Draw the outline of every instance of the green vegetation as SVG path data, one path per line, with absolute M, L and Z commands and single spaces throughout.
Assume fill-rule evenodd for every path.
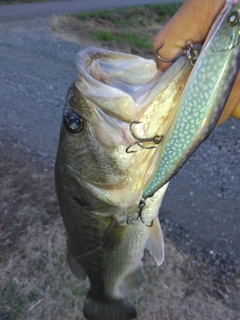
M 147 5 L 143 6 L 126 8 L 122 9 L 116 9 L 97 11 L 85 13 L 80 13 L 73 15 L 81 20 L 93 19 L 97 19 L 105 21 L 111 22 L 115 25 L 133 26 L 133 21 L 135 26 L 138 25 L 142 25 L 144 20 L 148 18 L 148 23 L 161 22 L 167 19 L 173 15 L 180 7 L 181 3 L 174 3 L 176 4 L 152 5 Z
M 79 39 L 79 42 L 86 45 L 91 45 L 91 40 L 98 41 L 97 46 L 102 46 L 111 45 L 114 50 L 137 53 L 137 54 L 142 55 L 152 52 L 152 45 L 154 37 L 160 29 L 163 24 L 177 11 L 181 4 L 180 2 L 175 4 L 155 5 L 148 5 L 136 7 L 114 9 L 84 13 L 78 13 L 71 16 L 66 16 L 55 20 L 52 27 L 54 31 L 58 31 L 63 30 L 68 32 L 69 38 Z M 144 52 L 139 52 L 139 49 Z
M 132 32 L 122 32 L 118 34 L 114 35 L 111 31 L 104 30 L 102 29 L 95 31 L 95 36 L 97 40 L 102 41 L 114 41 L 120 43 L 127 43 L 138 48 L 145 49 L 151 49 L 152 47 L 151 43 L 146 42 L 143 38 L 136 34 Z
M 101 30 L 102 29 L 95 31 L 95 35 L 97 40 L 104 41 L 111 41 L 115 39 L 116 38 L 112 33 L 111 31 Z
M 26 301 L 26 297 L 22 294 L 20 286 L 13 280 L 15 279 L 9 279 L 8 284 L 0 294 L 0 303 L 3 307 L 7 306 L 6 310 L 5 308 L 4 310 L 4 314 L 5 312 L 6 316 L 11 316 L 10 320 L 11 319 L 17 319 L 23 316 L 24 314 Z
M 156 22 L 162 23 L 163 22 L 166 20 L 166 17 L 170 17 L 174 15 L 179 8 L 181 4 L 182 3 L 174 3 L 176 4 L 158 5 L 148 5 L 145 7 L 151 7 L 151 9 L 155 12 L 158 17 L 157 16 Z

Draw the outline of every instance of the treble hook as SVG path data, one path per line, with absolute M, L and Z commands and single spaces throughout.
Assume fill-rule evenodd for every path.
M 152 146 L 146 147 L 141 144 L 143 142 L 153 142 L 154 144 L 158 144 L 162 141 L 163 137 L 163 136 L 156 135 L 156 136 L 149 138 L 141 138 L 135 135 L 132 128 L 133 124 L 139 124 L 142 122 L 134 121 L 130 123 L 130 132 L 132 135 L 137 141 L 136 141 L 126 148 L 126 152 L 129 153 L 133 153 L 137 151 L 129 151 L 129 150 L 132 146 L 137 145 L 142 148 L 145 149 L 151 149 L 156 148 L 156 146 Z
M 150 224 L 147 224 L 143 219 L 143 215 L 142 217 L 143 210 L 146 204 L 146 200 L 142 197 L 141 197 L 138 208 L 137 218 L 136 218 L 133 220 L 131 222 L 129 216 L 127 219 L 127 224 L 134 224 L 140 217 L 141 222 L 146 226 L 148 227 L 152 227 L 153 225 L 153 219 Z
M 181 54 L 180 54 L 176 57 L 172 59 L 165 59 L 160 56 L 159 51 L 160 50 L 163 48 L 164 44 L 160 45 L 156 50 L 156 54 L 158 59 L 163 62 L 166 63 L 172 63 L 176 61 L 179 58 L 184 55 L 186 55 L 187 59 L 189 60 L 191 65 L 193 66 L 195 63 L 198 57 L 198 51 L 195 49 L 193 44 L 189 43 L 185 46 L 185 48 Z

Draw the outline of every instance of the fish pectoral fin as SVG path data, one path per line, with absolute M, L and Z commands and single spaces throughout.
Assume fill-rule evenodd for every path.
M 153 224 L 151 228 L 150 229 L 149 237 L 148 237 L 146 245 L 146 248 L 154 259 L 158 266 L 159 266 L 163 263 L 164 259 L 164 241 L 160 224 L 159 219 L 160 218 L 156 217 L 153 222 Z
M 112 319 L 117 320 L 127 320 L 136 319 L 137 315 L 135 307 L 126 300 L 122 298 L 117 299 L 109 296 L 105 294 L 98 295 L 94 294 L 93 290 L 90 289 L 88 293 L 85 301 L 83 310 L 85 318 L 89 320 L 108 320 Z
M 67 246 L 67 259 L 69 267 L 74 276 L 78 278 L 79 280 L 83 281 L 85 280 L 87 275 L 85 271 L 78 261 L 77 259 L 72 253 L 70 249 L 68 243 Z
M 142 263 L 140 263 L 125 276 L 121 285 L 124 289 L 130 290 L 134 288 L 137 288 L 141 286 L 145 279 Z

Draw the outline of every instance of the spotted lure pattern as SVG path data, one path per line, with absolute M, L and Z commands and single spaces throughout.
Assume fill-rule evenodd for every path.
M 214 24 L 205 42 L 198 59 L 193 68 L 187 82 L 173 120 L 161 143 L 159 155 L 158 165 L 153 178 L 148 182 L 143 193 L 143 198 L 145 199 L 152 196 L 155 192 L 170 180 L 199 146 L 208 136 L 215 126 L 221 114 L 229 95 L 240 66 L 240 3 L 234 5 L 227 1 L 220 15 Z

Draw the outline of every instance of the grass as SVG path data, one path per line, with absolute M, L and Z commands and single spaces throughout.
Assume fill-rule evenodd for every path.
M 157 22 L 161 23 L 167 21 L 165 20 L 172 16 L 173 16 L 179 8 L 181 4 L 179 3 L 175 3 L 177 4 L 160 5 L 156 4 L 150 6 L 146 6 L 147 8 L 150 7 L 153 12 L 155 12 L 156 16 L 156 22 Z
M 134 21 L 134 24 L 138 26 L 142 26 L 146 27 L 149 23 L 153 23 L 161 21 L 165 21 L 175 13 L 179 8 L 181 4 L 177 3 L 174 4 L 168 4 L 160 5 L 162 4 L 140 6 L 121 9 L 115 9 L 98 11 L 85 13 L 80 13 L 73 15 L 80 20 L 99 19 L 97 20 L 107 21 L 112 23 L 116 25 L 132 26 Z
M 138 35 L 133 33 L 134 32 L 123 32 L 119 34 L 115 35 L 110 31 L 99 29 L 100 30 L 96 30 L 95 33 L 96 40 L 103 41 L 114 41 L 118 43 L 127 43 L 138 48 L 145 49 L 151 49 L 152 45 L 151 44 L 147 42 Z
M 65 40 L 76 41 L 87 46 L 95 44 L 95 46 L 102 47 L 107 47 L 111 49 L 141 55 L 143 56 L 152 55 L 152 45 L 154 37 L 164 23 L 177 11 L 180 6 L 180 2 L 176 4 L 156 5 L 148 5 L 137 7 L 133 7 L 121 9 L 97 11 L 86 13 L 80 13 L 69 16 L 55 17 L 52 27 L 57 34 L 63 36 Z
M 116 37 L 113 35 L 111 31 L 102 30 L 100 29 L 101 30 L 96 30 L 95 32 L 95 36 L 97 40 L 104 41 L 111 41 L 115 39 Z
M 4 313 L 8 320 L 50 320 L 55 319 L 64 320 L 68 319 L 83 320 L 82 307 L 89 285 L 88 281 L 81 283 L 76 280 L 70 272 L 67 265 L 65 251 L 66 237 L 59 211 L 55 194 L 53 169 L 40 158 L 33 162 L 30 155 L 23 150 L 8 145 L 0 139 L 0 145 L 2 152 L 0 159 L 0 181 L 1 187 L 0 212 L 0 280 L 0 315 Z M 239 296 L 240 292 L 240 275 L 236 274 L 227 282 L 223 280 L 224 276 L 220 274 L 218 283 L 213 281 L 209 267 L 197 258 L 182 254 L 166 239 L 166 258 L 162 267 L 158 268 L 148 254 L 143 257 L 147 280 L 138 291 L 128 294 L 129 300 L 136 305 L 140 320 L 177 320 L 181 319 L 208 320 L 235 320 L 240 318 Z M 191 263 L 191 259 L 198 260 L 196 264 Z

